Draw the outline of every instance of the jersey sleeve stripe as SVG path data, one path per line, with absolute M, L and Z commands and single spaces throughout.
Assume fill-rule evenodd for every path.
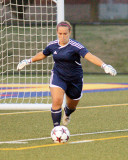
M 47 46 L 58 43 L 58 40 L 53 41 L 49 42 L 49 44 Z
M 70 39 L 70 43 L 71 45 L 76 47 L 80 49 L 85 48 L 84 46 L 79 43 L 75 42 L 71 40 Z

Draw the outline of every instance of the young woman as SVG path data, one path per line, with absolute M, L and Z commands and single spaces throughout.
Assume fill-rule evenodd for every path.
M 110 65 L 105 64 L 102 60 L 89 52 L 83 45 L 76 41 L 70 38 L 72 28 L 69 22 L 65 21 L 61 22 L 57 25 L 57 33 L 58 39 L 49 43 L 47 47 L 42 51 L 36 54 L 35 56 L 30 59 L 24 60 L 19 63 L 17 67 L 18 70 L 20 70 L 25 66 L 33 62 L 45 59 L 48 56 L 52 54 L 55 63 L 52 71 L 50 85 L 50 90 L 52 98 L 52 103 L 51 114 L 53 122 L 53 125 L 56 126 L 60 125 L 62 109 L 61 108 L 63 102 L 64 94 L 66 94 L 66 105 L 64 110 L 63 123 L 65 125 L 67 125 L 70 121 L 70 114 L 74 112 L 79 101 L 81 97 L 82 90 L 83 84 L 83 72 L 80 60 L 81 56 L 87 60 L 98 66 L 99 66 L 104 69 L 105 72 L 110 74 L 114 77 L 117 73 L 116 70 Z

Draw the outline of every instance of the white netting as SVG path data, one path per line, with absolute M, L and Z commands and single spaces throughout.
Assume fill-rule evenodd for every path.
M 10 104 L 17 103 L 50 103 L 49 94 L 49 87 L 48 85 L 50 77 L 50 72 L 53 65 L 52 57 L 50 56 L 43 61 L 39 61 L 25 68 L 19 72 L 16 69 L 18 64 L 21 60 L 30 58 L 40 51 L 41 51 L 45 48 L 49 41 L 56 39 L 56 34 L 57 12 L 57 5 L 55 1 L 49 0 L 0 0 L 0 27 L 1 25 L 0 34 L 0 91 L 0 103 L 12 103 Z

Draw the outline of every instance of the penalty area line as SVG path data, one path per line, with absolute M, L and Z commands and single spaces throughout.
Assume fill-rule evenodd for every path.
M 128 138 L 128 135 L 124 136 L 121 136 L 113 137 L 101 138 L 97 139 L 83 140 L 79 141 L 69 142 L 69 144 L 83 143 L 92 142 L 96 141 L 100 141 L 111 140 L 124 138 Z
M 27 139 L 20 140 L 8 141 L 4 141 L 0 142 L 0 144 L 15 144 L 18 143 L 16 144 L 24 143 L 28 143 L 30 141 L 37 141 L 51 139 L 51 137 L 41 137 L 43 138 L 39 138 Z M 70 135 L 70 137 L 80 136 L 89 135 L 103 134 L 112 133 L 124 132 L 128 132 L 128 129 L 124 129 L 122 130 L 118 130 L 106 131 L 92 132 L 88 133 L 90 132 L 87 133 L 75 134 Z
M 74 144 L 85 143 L 99 141 L 111 140 L 124 138 L 128 138 L 128 135 L 124 136 L 120 136 L 114 137 L 106 137 L 108 138 L 104 137 L 106 138 L 92 139 L 87 140 L 75 141 L 65 143 L 61 143 L 57 144 L 56 143 L 52 144 L 50 144 L 35 146 L 24 147 L 16 148 L 0 148 L 0 150 L 4 151 L 8 151 L 11 150 L 9 151 L 20 150 L 24 150 L 33 149 L 42 148 L 51 147 L 63 145 Z

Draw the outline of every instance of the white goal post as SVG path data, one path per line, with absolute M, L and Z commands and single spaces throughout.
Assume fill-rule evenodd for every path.
M 20 72 L 17 71 L 17 65 L 21 60 L 30 58 L 40 51 L 41 51 L 46 47 L 49 42 L 56 39 L 56 24 L 64 20 L 64 0 L 17 0 L 13 1 L 7 0 L 0 0 L 0 38 L 0 99 L 0 110 L 40 110 L 51 109 L 51 98 L 49 88 L 49 84 L 51 71 L 53 64 L 52 56 L 48 56 L 45 60 L 36 62 L 26 67 Z

